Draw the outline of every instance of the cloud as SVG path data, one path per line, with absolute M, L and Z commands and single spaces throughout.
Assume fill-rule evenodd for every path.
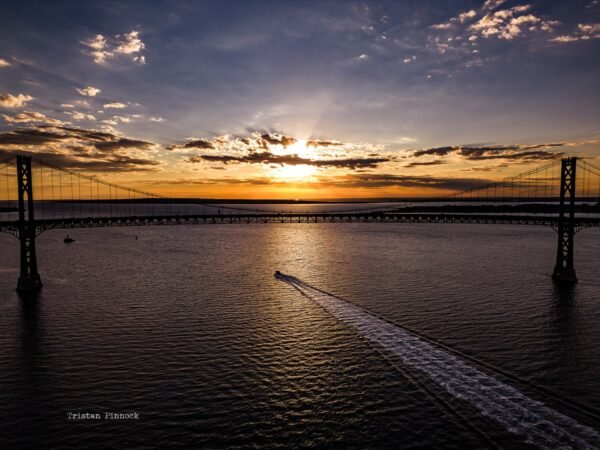
M 116 115 L 111 118 L 102 120 L 102 123 L 113 126 L 117 125 L 120 123 L 130 123 L 132 122 L 132 118 L 135 118 L 140 117 L 135 115 L 129 116 L 118 116 Z
M 476 47 L 480 42 L 476 40 L 480 36 L 488 39 L 493 37 L 503 40 L 511 40 L 523 36 L 525 32 L 539 31 L 552 32 L 553 27 L 561 23 L 554 20 L 545 20 L 529 12 L 533 6 L 529 4 L 517 5 L 509 8 L 501 9 L 498 8 L 506 2 L 497 0 L 491 0 L 484 3 L 481 8 L 468 10 L 451 18 L 445 23 L 433 25 L 430 27 L 447 35 L 446 39 L 430 38 L 432 47 L 442 54 L 452 50 L 459 52 L 479 53 L 479 50 L 469 50 L 468 44 L 471 48 Z
M 80 112 L 72 111 L 65 111 L 64 114 L 71 116 L 73 120 L 79 121 L 86 120 L 90 121 L 94 121 L 97 119 L 93 115 Z
M 104 108 L 107 109 L 122 109 L 127 107 L 127 105 L 122 103 L 117 102 L 115 103 L 108 103 L 103 105 Z
M 535 24 L 540 23 L 544 24 L 541 19 L 532 14 L 522 14 L 531 8 L 531 5 L 518 5 L 511 8 L 487 13 L 478 21 L 469 27 L 470 30 L 481 33 L 484 37 L 488 38 L 492 36 L 496 36 L 500 39 L 510 40 L 520 35 L 522 31 L 522 26 L 529 24 Z M 548 29 L 548 24 L 544 27 Z
M 72 104 L 62 103 L 64 104 L 60 104 L 61 107 L 66 108 L 72 108 L 76 107 Z
M 369 55 L 367 54 L 361 54 L 356 58 L 360 61 L 365 61 L 369 59 Z
M 374 168 L 381 164 L 394 160 L 394 156 L 390 154 L 382 154 L 383 147 L 364 144 L 355 144 L 343 143 L 335 140 L 315 139 L 300 141 L 296 138 L 279 133 L 265 133 L 253 132 L 248 137 L 232 137 L 228 135 L 218 136 L 212 139 L 200 138 L 190 138 L 184 143 L 168 145 L 167 150 L 186 154 L 188 162 L 215 162 L 225 164 L 308 165 L 315 167 L 344 168 L 349 169 Z
M 27 102 L 33 100 L 33 97 L 28 95 L 18 94 L 14 96 L 10 94 L 0 94 L 0 107 L 11 108 L 22 107 L 26 106 Z
M 62 125 L 64 122 L 56 119 L 50 118 L 39 112 L 31 111 L 24 111 L 13 116 L 3 115 L 4 119 L 7 123 L 38 123 L 38 122 L 56 125 Z
M 215 149 L 214 145 L 207 139 L 202 138 L 200 139 L 193 139 L 183 144 L 173 144 L 167 147 L 167 150 L 190 149 Z
M 451 18 L 448 22 L 439 24 L 431 25 L 430 28 L 438 30 L 449 30 L 454 28 L 456 24 L 460 23 L 461 24 L 475 17 L 478 13 L 473 9 L 466 11 L 461 13 L 456 17 Z
M 165 121 L 165 119 L 161 117 L 150 117 L 149 121 L 150 120 L 152 122 L 161 122 Z
M 103 64 L 106 60 L 108 58 L 113 56 L 113 53 L 105 49 L 107 44 L 106 38 L 102 35 L 98 34 L 93 38 L 80 42 L 84 45 L 90 48 L 89 54 L 93 57 L 95 63 L 99 64 Z
M 309 140 L 305 143 L 307 147 L 322 147 L 341 146 L 344 144 L 338 141 L 315 140 Z
M 406 168 L 412 168 L 420 166 L 426 166 L 439 165 L 446 164 L 446 161 L 440 160 L 433 160 L 435 161 L 419 162 L 412 162 L 404 166 Z
M 61 167 L 81 170 L 119 172 L 156 170 L 160 163 L 149 155 L 157 148 L 156 144 L 103 131 L 51 125 L 39 125 L 29 128 L 24 128 L 0 133 L 0 155 L 4 156 L 19 153 L 29 154 L 46 162 L 55 164 Z
M 457 16 L 459 22 L 463 23 L 463 22 L 476 16 L 476 11 L 472 9 L 472 10 L 467 11 L 462 13 Z
M 507 0 L 486 0 L 483 5 L 482 8 L 484 10 L 492 10 L 503 4 Z
M 451 23 L 443 23 L 439 24 L 431 25 L 431 28 L 438 30 L 445 30 L 449 29 L 453 27 L 453 24 Z
M 555 42 L 564 43 L 574 42 L 582 40 L 587 40 L 600 38 L 600 23 L 595 24 L 578 24 L 578 28 L 573 34 L 569 35 L 561 35 L 554 38 L 549 41 Z
M 264 150 L 264 152 L 256 152 L 241 156 L 229 155 L 204 155 L 194 156 L 188 159 L 189 162 L 199 162 L 206 161 L 228 163 L 272 164 L 287 165 L 309 165 L 319 167 L 332 167 L 353 169 L 360 168 L 374 168 L 381 163 L 390 161 L 390 158 L 351 158 L 329 159 L 315 159 L 303 158 L 296 154 L 282 155 L 278 155 Z
M 449 146 L 415 150 L 411 156 L 418 158 L 424 156 L 444 157 L 450 155 L 456 155 L 467 160 L 490 160 L 494 159 L 515 160 L 531 161 L 556 159 L 564 155 L 564 152 L 557 152 L 543 149 L 554 147 L 562 147 L 568 145 L 564 143 L 549 143 L 545 144 L 521 145 L 499 146 Z
M 91 86 L 86 87 L 82 89 L 76 88 L 75 89 L 80 95 L 84 96 L 88 96 L 92 97 L 95 96 L 101 92 L 100 88 L 96 88 Z
M 274 145 L 281 145 L 284 147 L 286 147 L 293 144 L 298 141 L 295 138 L 274 133 L 266 133 L 261 135 L 261 138 L 263 142 L 263 148 L 267 149 L 267 144 Z
M 305 188 L 309 186 L 316 188 L 330 187 L 337 188 L 360 188 L 364 189 L 397 188 L 415 188 L 426 191 L 431 190 L 433 195 L 440 195 L 435 191 L 461 191 L 490 184 L 495 180 L 476 178 L 456 178 L 421 176 L 410 176 L 390 174 L 364 174 L 360 173 L 338 176 L 320 177 L 313 181 L 291 182 L 287 180 L 280 180 L 267 177 L 237 178 L 216 178 L 163 180 L 150 182 L 159 185 L 239 185 L 258 186 L 297 185 Z
M 113 119 L 119 122 L 124 123 L 129 123 L 131 122 L 131 118 L 128 116 L 113 116 Z
M 123 54 L 127 55 L 140 53 L 145 47 L 145 45 L 139 37 L 139 31 L 132 31 L 121 35 L 116 35 L 115 38 L 117 39 L 118 45 L 115 49 L 115 53 Z
M 359 173 L 320 179 L 320 184 L 338 187 L 367 188 L 384 188 L 389 187 L 412 188 L 451 191 L 461 191 L 485 185 L 493 182 L 493 180 L 473 178 L 458 178 L 423 176 L 413 176 L 390 174 L 381 174 L 371 173 L 367 174 Z
M 0 59 L 0 68 L 8 67 L 12 65 L 7 61 L 1 58 Z
M 120 34 L 109 37 L 99 34 L 94 37 L 80 42 L 88 48 L 87 52 L 93 59 L 96 64 L 105 64 L 108 59 L 114 58 L 120 55 L 130 56 L 133 61 L 142 64 L 146 63 L 145 56 L 140 53 L 145 49 L 145 43 L 141 40 L 139 31 L 132 30 L 128 33 Z

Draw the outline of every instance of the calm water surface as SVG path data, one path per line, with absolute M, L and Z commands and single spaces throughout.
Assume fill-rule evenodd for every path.
M 18 241 L 8 235 L 0 235 L 0 440 L 2 448 L 146 448 L 159 447 L 204 448 L 294 448 L 527 448 L 526 438 L 482 413 L 480 407 L 449 393 L 447 388 L 366 338 L 364 333 L 291 285 L 272 276 L 277 269 L 442 345 L 445 353 L 460 352 L 469 365 L 593 429 L 600 430 L 600 423 L 592 410 L 600 404 L 600 229 L 585 230 L 576 236 L 576 267 L 580 282 L 573 289 L 559 289 L 550 281 L 557 237 L 551 230 L 535 226 L 367 224 L 342 224 L 256 224 L 71 230 L 76 242 L 65 246 L 62 231 L 45 232 L 38 240 L 38 256 L 44 288 L 37 302 L 21 302 L 14 291 L 18 274 Z M 106 412 L 139 412 L 140 421 L 68 421 L 67 412 Z

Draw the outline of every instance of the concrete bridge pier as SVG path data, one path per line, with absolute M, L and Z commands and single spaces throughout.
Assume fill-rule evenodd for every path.
M 42 286 L 41 279 L 37 269 L 37 258 L 35 245 L 36 233 L 36 227 L 34 219 L 33 189 L 32 182 L 31 157 L 19 155 L 17 158 L 17 170 L 19 217 L 19 228 L 18 235 L 20 242 L 20 275 L 18 280 L 17 291 L 21 297 L 31 297 L 36 295 Z

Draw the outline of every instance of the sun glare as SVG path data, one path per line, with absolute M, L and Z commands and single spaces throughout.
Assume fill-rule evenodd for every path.
M 316 155 L 314 148 L 306 147 L 307 140 L 300 139 L 286 148 L 286 154 L 296 154 L 303 158 L 309 159 L 313 159 Z
M 317 171 L 317 167 L 306 164 L 302 164 L 300 165 L 285 165 L 273 169 L 270 173 L 272 178 L 283 181 L 302 181 L 307 179 Z M 311 159 L 315 159 L 316 153 L 314 149 L 306 146 L 307 140 L 299 140 L 288 146 L 280 148 L 278 154 L 291 155 L 296 155 L 301 158 L 309 160 Z
M 315 173 L 317 169 L 315 167 L 308 165 L 286 165 L 279 168 L 274 169 L 272 173 L 273 178 L 281 180 L 300 181 L 304 180 L 308 178 Z

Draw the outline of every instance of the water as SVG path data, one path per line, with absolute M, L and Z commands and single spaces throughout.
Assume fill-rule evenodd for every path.
M 533 226 L 380 224 L 340 223 L 336 224 L 258 224 L 68 230 L 76 242 L 65 246 L 61 231 L 45 232 L 38 240 L 38 255 L 44 288 L 37 303 L 21 303 L 14 292 L 18 270 L 18 242 L 10 235 L 0 235 L 0 442 L 4 448 L 118 448 L 178 447 L 183 448 L 339 448 L 553 448 L 558 441 L 564 448 L 594 446 L 600 423 L 593 410 L 600 402 L 600 229 L 584 230 L 576 236 L 576 268 L 580 283 L 570 290 L 558 289 L 550 280 L 557 236 L 549 229 Z M 139 412 L 138 421 L 68 421 L 67 412 L 106 412 Z M 303 293 L 272 275 L 277 269 L 341 299 L 341 309 L 325 309 L 319 304 L 337 299 L 317 291 Z M 512 421 L 521 407 L 540 416 L 528 422 Z M 557 427 L 574 439 L 543 440 L 557 434 Z M 383 327 L 383 338 L 372 338 Z

